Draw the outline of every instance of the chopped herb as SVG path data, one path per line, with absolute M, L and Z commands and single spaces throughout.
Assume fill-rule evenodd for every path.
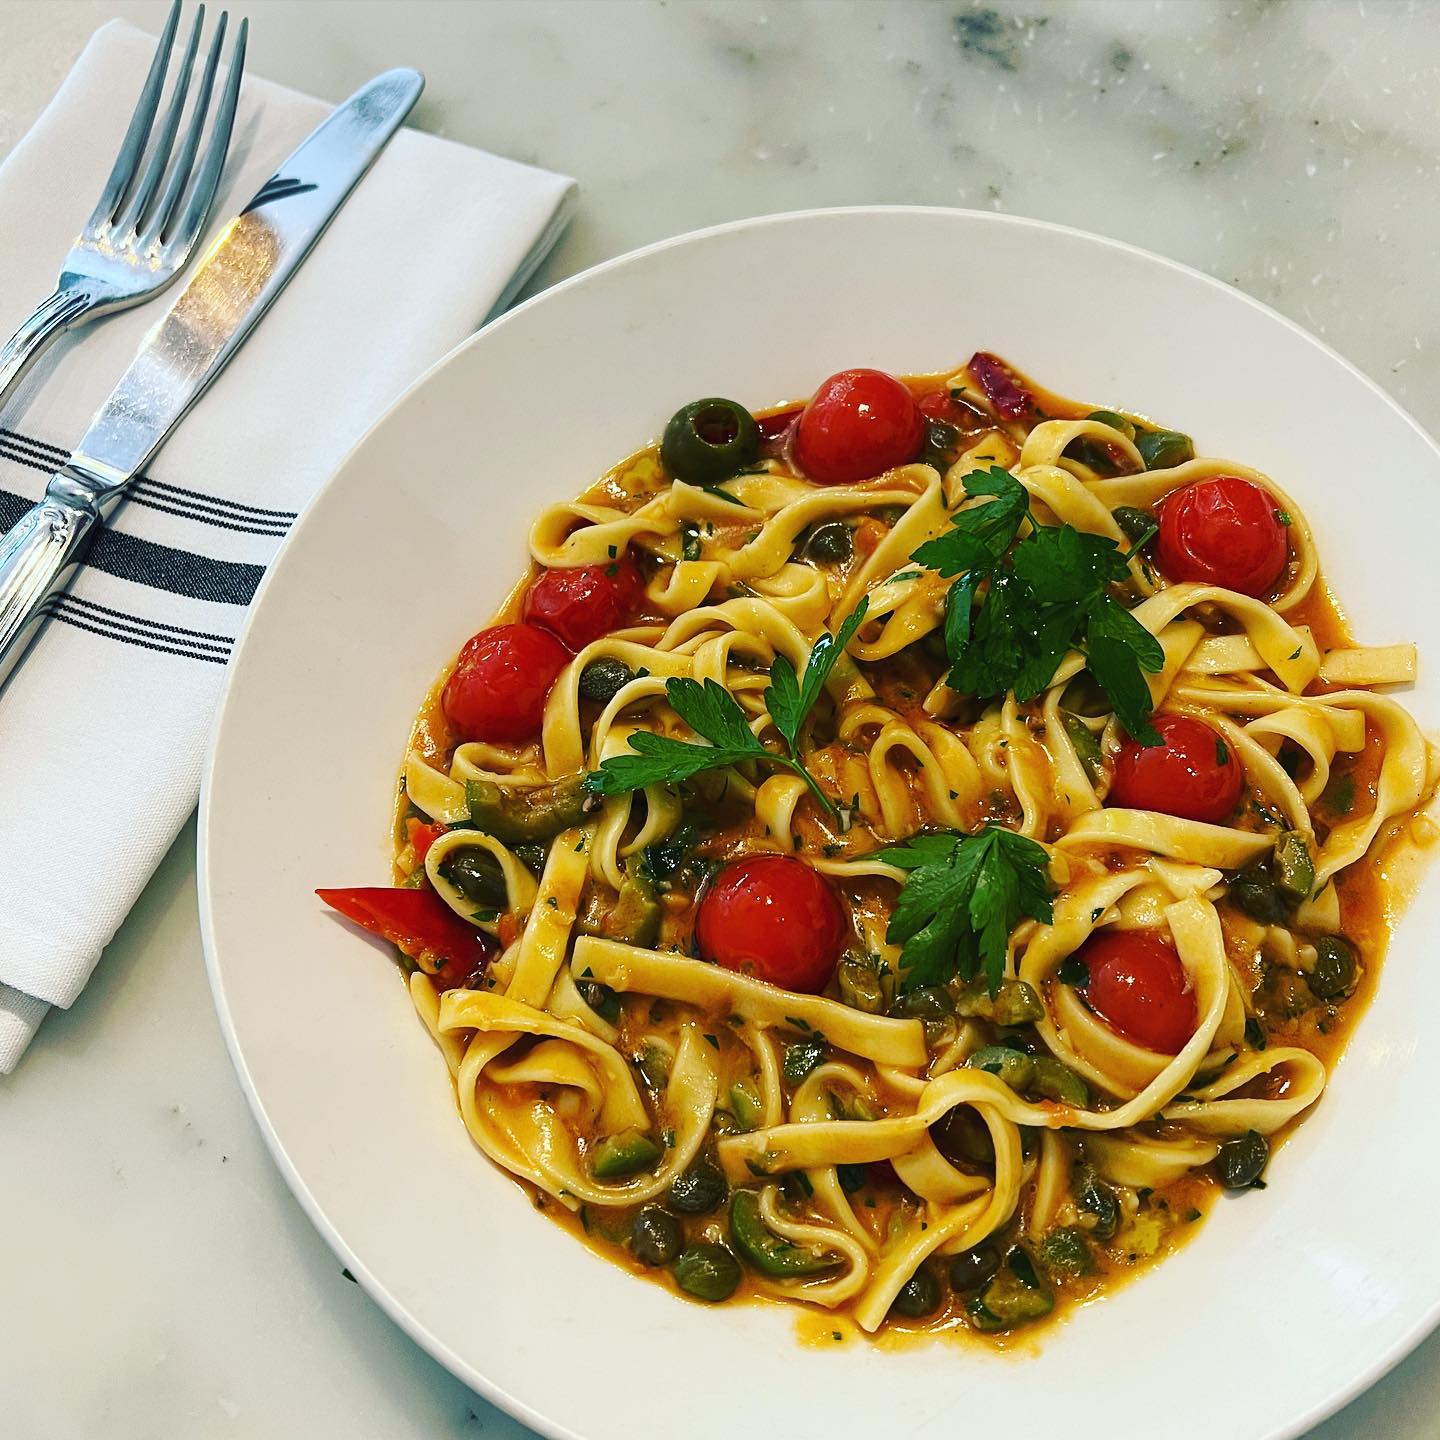
M 1087 963 L 1077 955 L 1072 954 L 1066 957 L 1059 967 L 1058 977 L 1061 982 L 1076 988 L 1084 989 L 1088 986 L 1090 978 Z
M 1091 674 L 1109 698 L 1126 732 L 1147 746 L 1161 741 L 1148 719 L 1154 705 L 1143 673 L 1162 670 L 1165 652 L 1157 641 L 1110 592 L 1110 585 L 1130 579 L 1129 562 L 1139 550 L 1122 551 L 1111 538 L 1080 531 L 1069 525 L 1040 526 L 1030 512 L 1028 491 L 1006 470 L 996 465 L 963 478 L 967 495 L 990 497 L 987 503 L 953 513 L 950 531 L 921 545 L 911 558 L 954 582 L 948 591 L 943 632 L 952 667 L 946 681 L 953 690 L 983 699 L 1012 693 L 1023 703 L 1047 688 L 1065 655 L 1075 648 L 1085 654 Z M 1016 541 L 1026 520 L 1031 532 Z
M 666 682 L 667 699 L 679 716 L 709 744 L 700 745 L 640 730 L 629 735 L 631 753 L 610 757 L 583 779 L 584 788 L 594 795 L 621 794 L 653 784 L 674 784 L 708 771 L 744 762 L 761 762 L 786 769 L 803 779 L 820 806 L 833 817 L 839 812 L 799 758 L 799 733 L 839 658 L 864 619 L 867 604 L 863 599 L 834 635 L 827 633 L 815 643 L 801 678 L 786 655 L 775 656 L 765 697 L 772 721 L 785 742 L 787 753 L 782 755 L 766 749 L 752 731 L 743 711 L 725 687 L 710 679 L 672 678 Z
M 607 546 L 607 551 L 609 558 L 614 559 L 617 557 L 617 548 L 614 544 Z
M 1224 767 L 1228 764 L 1229 758 L 1229 751 L 1224 739 L 1217 735 L 1215 743 L 1216 755 L 1216 762 L 1218 766 Z
M 1292 526 L 1294 522 L 1292 517 L 1289 512 L 1283 509 L 1278 509 L 1274 512 L 1276 521 L 1282 526 L 1287 527 Z
M 874 856 L 909 872 L 887 929 L 887 942 L 902 944 L 901 977 L 903 991 L 943 984 L 952 977 L 971 981 L 983 969 L 992 997 L 999 991 L 1011 933 L 1023 915 L 1048 924 L 1052 921 L 1047 853 L 1037 841 L 992 824 L 975 835 L 947 832 L 917 835 Z

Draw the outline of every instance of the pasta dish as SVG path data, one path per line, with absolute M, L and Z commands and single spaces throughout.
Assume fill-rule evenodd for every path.
M 495 621 L 469 639 L 418 714 L 398 791 L 394 885 L 318 892 L 343 914 L 396 945 L 416 1011 L 448 1064 L 463 1121 L 478 1147 L 547 1211 L 618 1262 L 705 1303 L 754 1294 L 800 1303 L 863 1330 L 967 1331 L 1002 1339 L 1110 1286 L 1184 1240 L 1220 1191 L 1264 1190 L 1275 1145 L 1316 1102 L 1381 963 L 1394 896 L 1382 873 L 1389 847 L 1427 840 L 1435 756 L 1390 688 L 1414 679 L 1412 645 L 1357 646 L 1323 583 L 1313 532 L 1298 502 L 1254 469 L 1197 454 L 1187 434 L 1057 397 L 985 351 L 956 373 L 902 379 L 871 369 L 832 375 L 807 402 L 757 414 L 726 398 L 696 400 L 576 501 L 543 509 L 529 534 L 533 570 Z

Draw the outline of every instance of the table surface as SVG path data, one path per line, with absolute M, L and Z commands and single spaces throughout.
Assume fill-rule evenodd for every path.
M 901 201 L 988 208 L 1071 223 L 1166 253 L 1240 286 L 1334 344 L 1431 427 L 1440 430 L 1440 293 L 1427 282 L 1440 214 L 1440 8 L 1367 0 L 1195 0 L 1179 3 L 790 3 L 405 3 L 249 0 L 253 72 L 337 101 L 374 71 L 404 62 L 425 69 L 430 83 L 413 121 L 424 129 L 578 176 L 582 208 L 532 290 L 644 242 L 739 216 L 816 205 Z M 75 1007 L 50 1016 L 15 1076 L 0 1082 L 0 1231 L 4 1236 L 0 1411 L 16 1440 L 166 1437 L 519 1437 L 529 1434 L 430 1361 L 365 1297 L 307 1222 L 266 1155 L 225 1053 L 205 982 L 197 920 L 193 822 L 180 837 Z M 161 0 L 0 0 L 0 156 L 26 131 L 93 29 L 116 13 L 158 30 Z M 1315 1433 L 1312 1440 L 1433 1437 L 1440 1404 L 1440 1337 Z

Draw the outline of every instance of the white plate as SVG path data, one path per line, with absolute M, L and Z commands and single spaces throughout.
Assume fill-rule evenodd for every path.
M 547 1435 L 622 1440 L 656 1429 L 698 1440 L 737 1435 L 938 1439 L 1000 1425 L 1006 1434 L 1086 1440 L 1153 1432 L 1174 1440 L 1294 1436 L 1391 1366 L 1435 1324 L 1440 1296 L 1440 1234 L 1426 1208 L 1440 1181 L 1440 1149 L 1431 1144 L 1440 1061 L 1429 1020 L 1440 1008 L 1440 973 L 1429 938 L 1440 928 L 1440 884 L 1425 887 L 1399 928 L 1378 994 L 1320 1106 L 1274 1163 L 1269 1190 L 1223 1205 L 1177 1257 L 1045 1336 L 1038 1355 L 999 1357 L 973 1346 L 803 1348 L 787 1308 L 688 1304 L 592 1255 L 541 1214 L 473 1148 L 450 1100 L 444 1066 L 413 1013 L 394 966 L 313 899 L 314 886 L 388 882 L 387 821 L 411 715 L 442 665 L 491 614 L 522 570 L 529 522 L 543 503 L 570 498 L 696 395 L 723 393 L 757 406 L 806 394 L 824 375 L 852 364 L 931 372 L 992 348 L 1061 394 L 1144 412 L 1195 435 L 1201 449 L 1268 470 L 1306 509 L 1328 571 L 1365 641 L 1418 640 L 1424 678 L 1411 701 L 1425 726 L 1440 717 L 1440 624 L 1432 538 L 1440 532 L 1440 452 L 1389 399 L 1325 347 L 1256 302 L 1204 276 L 1109 240 L 987 213 L 883 209 L 805 213 L 746 222 L 651 247 L 559 286 L 500 320 L 437 366 L 373 429 L 301 520 L 268 578 L 233 662 L 201 811 L 202 922 L 220 1018 L 243 1084 L 276 1160 L 308 1214 L 373 1297 L 421 1345 L 475 1388 Z

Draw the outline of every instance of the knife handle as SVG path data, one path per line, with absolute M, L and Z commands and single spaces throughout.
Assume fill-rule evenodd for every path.
M 50 597 L 63 591 L 92 531 L 101 519 L 99 508 L 87 488 L 60 471 L 51 481 L 44 498 L 29 510 L 0 541 L 0 687 L 4 684 L 39 630 Z

